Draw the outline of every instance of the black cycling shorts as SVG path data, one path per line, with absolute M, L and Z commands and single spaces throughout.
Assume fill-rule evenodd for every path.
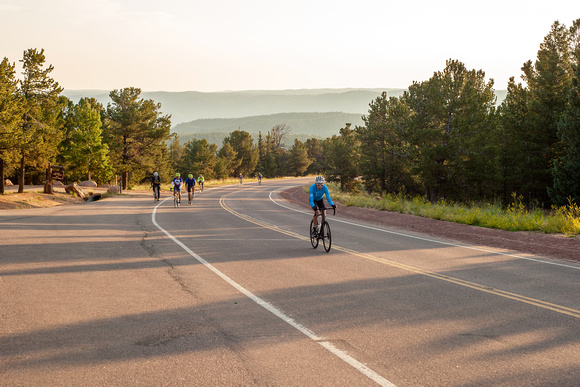
M 319 200 L 314 200 L 315 207 L 317 207 L 321 210 L 324 210 L 326 208 L 324 204 L 323 199 Z

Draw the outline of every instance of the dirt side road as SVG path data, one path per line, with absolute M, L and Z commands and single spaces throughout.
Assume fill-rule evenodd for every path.
M 450 239 L 469 244 L 496 247 L 514 251 L 567 260 L 580 261 L 580 237 L 567 237 L 563 235 L 545 234 L 529 232 L 514 232 L 491 229 L 455 223 L 430 219 L 417 216 L 376 210 L 367 208 L 347 207 L 339 204 L 337 211 L 341 216 L 357 220 L 363 220 L 377 224 Z M 296 187 L 281 193 L 281 197 L 305 208 L 309 208 L 308 201 L 308 196 L 301 187 Z

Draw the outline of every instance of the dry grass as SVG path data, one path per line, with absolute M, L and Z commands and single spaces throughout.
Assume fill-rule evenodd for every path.
M 22 209 L 37 208 L 46 208 L 53 207 L 65 204 L 74 204 L 85 203 L 85 201 L 77 197 L 61 193 L 56 193 L 52 195 L 34 192 L 25 192 L 23 193 L 11 193 L 0 195 L 0 210 Z

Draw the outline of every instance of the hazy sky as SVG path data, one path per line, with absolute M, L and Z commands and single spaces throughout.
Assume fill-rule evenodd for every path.
M 110 90 L 133 86 L 146 91 L 203 91 L 362 87 L 367 88 L 406 88 L 414 81 L 424 81 L 443 68 L 448 58 L 460 60 L 470 69 L 484 70 L 487 77 L 495 79 L 495 89 L 505 89 L 510 76 L 520 77 L 522 63 L 535 59 L 539 46 L 556 20 L 568 27 L 580 16 L 580 0 L 497 0 L 479 1 L 457 0 L 118 0 L 0 0 L 0 56 L 18 64 L 24 50 L 31 48 L 44 48 L 48 64 L 54 65 L 53 77 L 66 89 L 97 89 Z

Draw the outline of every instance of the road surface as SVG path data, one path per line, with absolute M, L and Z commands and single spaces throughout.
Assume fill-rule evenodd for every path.
M 158 205 L 148 196 L 114 198 L 81 205 L 22 211 L 0 211 L 0 385 L 254 385 L 517 386 L 577 386 L 580 378 L 580 264 L 487 248 L 464 246 L 446 240 L 365 224 L 329 215 L 334 240 L 331 252 L 312 248 L 307 236 L 311 213 L 281 200 L 276 193 L 285 188 L 310 183 L 302 178 L 211 188 L 176 210 L 167 192 Z

